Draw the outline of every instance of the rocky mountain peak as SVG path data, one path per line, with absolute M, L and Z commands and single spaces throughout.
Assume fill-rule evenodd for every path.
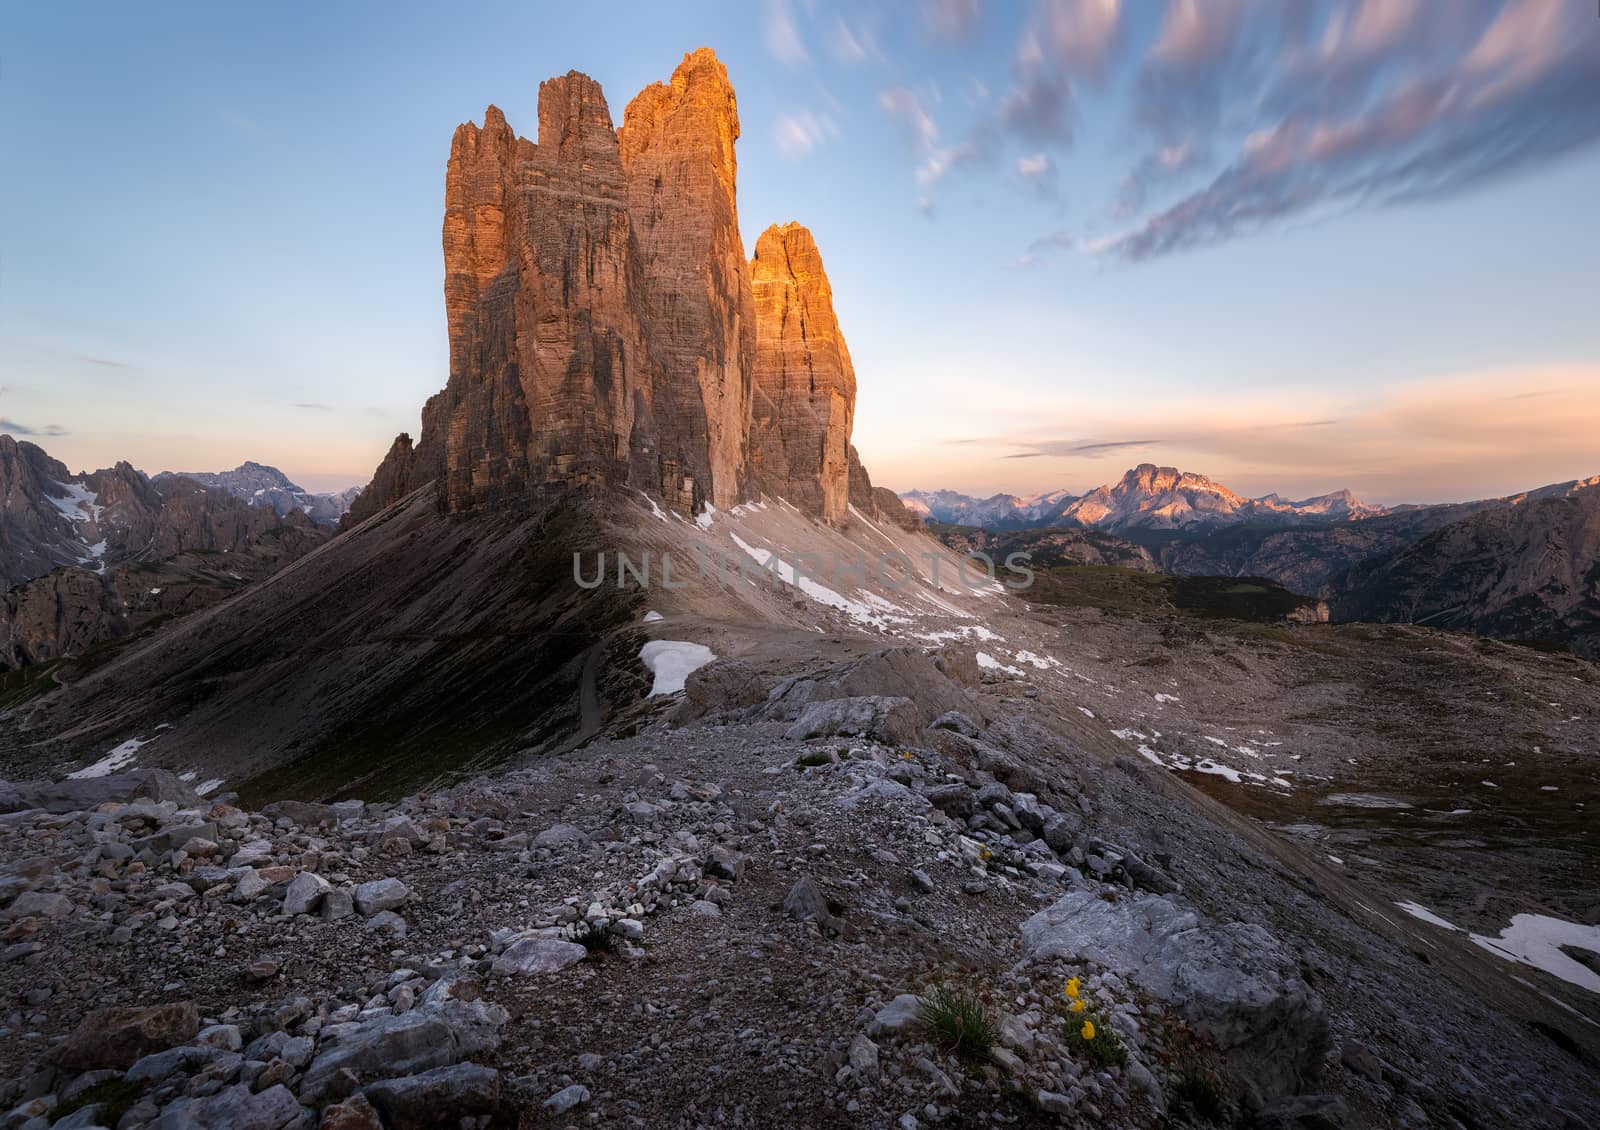
M 1128 494 L 1158 495 L 1177 490 L 1192 490 L 1213 493 L 1234 502 L 1242 503 L 1244 499 L 1226 487 L 1214 482 L 1205 476 L 1181 471 L 1174 467 L 1143 463 L 1126 472 L 1114 491 Z
M 771 226 L 759 237 L 751 267 L 757 334 L 754 377 L 754 463 L 763 486 L 819 517 L 837 523 L 845 518 L 849 502 L 849 444 L 856 387 L 854 369 L 833 308 L 832 293 L 814 237 L 806 227 L 794 222 Z
M 745 258 L 736 204 L 738 111 L 726 67 L 709 48 L 688 53 L 668 81 L 651 84 L 630 102 L 618 131 L 598 82 L 576 70 L 540 84 L 537 143 L 518 137 L 497 107 L 455 130 L 447 172 L 443 240 L 451 370 L 445 390 L 428 404 L 417 444 L 396 444 L 355 512 L 364 516 L 396 500 L 395 490 L 438 480 L 440 504 L 451 511 L 553 491 L 624 486 L 643 491 L 686 514 L 708 503 L 725 509 L 761 490 L 781 493 L 817 517 L 843 522 L 853 490 L 849 452 L 856 382 L 814 238 L 798 223 L 768 230 L 754 260 Z M 873 514 L 899 515 L 900 505 L 885 492 L 868 503 Z

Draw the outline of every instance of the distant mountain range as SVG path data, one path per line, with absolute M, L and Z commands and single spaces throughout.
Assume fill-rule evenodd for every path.
M 331 536 L 326 524 L 315 524 L 299 506 L 280 513 L 263 493 L 240 497 L 238 489 L 202 485 L 190 477 L 167 474 L 150 478 L 125 462 L 91 473 L 75 474 L 34 444 L 0 434 L 0 669 L 81 652 L 109 639 L 126 636 L 154 620 L 206 606 L 306 553 Z M 286 482 L 278 471 L 247 463 L 267 475 Z
M 1143 463 L 1125 473 L 1121 480 L 1078 496 L 1064 489 L 1026 497 L 1001 493 L 982 500 L 948 490 L 904 492 L 901 497 L 908 509 L 934 521 L 1007 530 L 1050 527 L 1092 528 L 1120 532 L 1131 530 L 1181 530 L 1222 527 L 1257 522 L 1284 525 L 1318 524 L 1377 516 L 1389 512 L 1383 507 L 1363 502 L 1346 490 L 1298 501 L 1287 500 L 1275 494 L 1249 499 L 1204 476 Z
M 1264 577 L 1303 595 L 1325 598 L 1335 618 L 1424 623 L 1514 639 L 1565 643 L 1581 654 L 1600 658 L 1600 476 L 1559 483 L 1495 499 L 1462 503 L 1384 507 L 1364 503 L 1346 490 L 1293 502 L 1274 494 L 1248 499 L 1205 476 L 1144 464 L 1129 471 L 1117 482 L 1076 497 L 1061 491 L 1025 498 L 1005 494 L 979 500 L 951 491 L 907 492 L 905 504 L 931 522 L 1009 532 L 1003 549 L 1035 551 L 1041 562 L 1112 563 L 1143 570 L 1148 560 L 1165 572 L 1185 576 Z M 943 530 L 942 539 L 960 548 L 972 542 L 971 532 Z M 1093 533 L 1097 541 L 1061 543 L 1063 532 Z
M 278 468 L 247 460 L 232 471 L 212 472 L 161 472 L 152 477 L 155 482 L 177 477 L 187 478 L 207 488 L 224 490 L 250 505 L 272 508 L 281 518 L 298 507 L 317 525 L 334 528 L 361 492 L 361 486 L 351 487 L 339 492 L 310 492 L 294 483 Z

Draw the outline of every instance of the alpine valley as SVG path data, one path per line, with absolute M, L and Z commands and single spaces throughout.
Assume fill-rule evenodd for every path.
M 1300 594 L 1323 598 L 1333 619 L 1427 624 L 1565 648 L 1595 659 L 1600 651 L 1600 475 L 1476 502 L 1385 507 L 1364 503 L 1345 490 L 1296 502 L 1273 495 L 1248 499 L 1203 476 L 1143 463 L 1114 483 L 1077 497 L 1063 490 L 1027 498 L 1001 494 L 980 500 L 950 491 L 909 491 L 901 496 L 907 507 L 958 545 L 971 541 L 971 533 L 943 527 L 974 527 L 1003 534 L 982 539 L 996 552 L 1047 551 L 1069 531 L 1095 531 L 1092 551 L 1071 556 L 1077 564 L 1144 563 L 1174 575 L 1265 578 Z
M 1480 503 L 1384 510 L 1349 496 L 1246 499 L 1202 477 L 1147 465 L 1090 494 L 978 499 L 875 487 L 855 446 L 858 374 L 824 263 L 833 241 L 786 220 L 745 245 L 737 212 L 739 107 L 723 61 L 701 48 L 614 113 L 598 82 L 575 70 L 539 85 L 536 121 L 514 123 L 493 105 L 443 138 L 442 313 L 450 360 L 414 434 L 398 435 L 357 496 L 317 496 L 255 462 L 218 474 L 73 473 L 29 441 L 0 444 L 0 1023 L 0 1124 L 7 1128 L 866 1127 L 1565 1128 L 1600 1126 L 1600 695 L 1600 483 L 1591 480 Z M 1028 551 L 1027 576 L 974 564 Z

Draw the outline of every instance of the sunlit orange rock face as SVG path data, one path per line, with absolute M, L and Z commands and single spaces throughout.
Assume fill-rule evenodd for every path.
M 829 522 L 843 522 L 849 505 L 849 453 L 856 388 L 854 369 L 833 308 L 832 294 L 814 238 L 804 226 L 794 223 L 768 228 L 758 240 L 751 268 L 755 307 L 756 341 L 754 372 L 754 466 L 763 487 Z
M 673 407 L 656 414 L 661 433 L 682 443 L 687 472 L 716 506 L 729 507 L 741 498 L 750 431 L 751 356 L 751 282 L 737 220 L 735 142 L 740 133 L 736 102 L 724 65 L 706 48 L 687 55 L 668 83 L 649 86 L 628 105 L 619 139 L 637 245 L 643 313 L 650 331 L 649 347 L 660 362 Z
M 456 129 L 447 169 L 443 241 L 450 368 L 448 384 L 425 408 L 419 442 L 397 443 L 356 508 L 357 521 L 431 479 L 438 483 L 441 505 L 455 511 L 571 487 L 632 487 L 688 514 L 709 503 L 723 508 L 762 493 L 780 495 L 817 517 L 840 523 L 848 515 L 855 380 L 816 243 L 799 224 L 769 229 L 747 261 L 736 214 L 738 106 L 724 66 L 709 49 L 687 54 L 668 82 L 652 84 L 631 101 L 618 131 L 599 85 L 578 71 L 544 82 L 539 91 L 537 141 L 517 136 L 497 107 Z

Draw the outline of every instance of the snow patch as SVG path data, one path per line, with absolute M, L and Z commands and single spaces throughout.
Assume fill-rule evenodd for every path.
M 773 569 L 784 584 L 798 588 L 809 598 L 819 603 L 842 611 L 852 620 L 885 631 L 890 622 L 903 623 L 909 622 L 902 608 L 872 594 L 863 594 L 866 600 L 853 600 L 821 584 L 812 578 L 796 572 L 793 566 L 768 550 L 751 545 L 736 534 L 730 534 L 734 542 L 763 569 Z
M 1398 901 L 1393 904 L 1410 916 L 1450 931 L 1460 931 L 1460 928 L 1438 916 L 1416 902 L 1408 901 Z
M 1562 980 L 1600 995 L 1600 974 L 1565 953 L 1563 947 L 1580 948 L 1600 954 L 1600 925 L 1583 925 L 1533 913 L 1516 914 L 1498 938 L 1472 934 L 1469 940 L 1497 956 L 1538 968 Z
M 1022 676 L 1026 673 L 1020 668 L 1002 663 L 987 652 L 979 651 L 976 655 L 976 660 L 980 668 L 1002 671 L 1017 676 Z
M 224 783 L 224 779 L 218 778 L 209 779 L 196 786 L 194 790 L 198 796 L 206 796 L 217 790 Z
M 135 763 L 139 749 L 156 739 L 143 740 L 138 738 L 132 738 L 123 742 L 111 750 L 101 759 L 88 766 L 68 774 L 68 779 L 87 779 L 103 777 L 119 771 Z
M 695 523 L 703 529 L 708 530 L 712 528 L 714 518 L 717 512 L 715 507 L 711 504 L 707 503 L 704 511 L 695 517 Z
M 686 641 L 653 640 L 644 644 L 640 652 L 640 659 L 654 675 L 654 683 L 649 697 L 682 691 L 687 675 L 715 660 L 716 656 L 707 646 Z
M 663 615 L 657 611 L 653 610 L 648 610 L 643 618 L 643 622 L 648 623 L 660 621 L 664 619 Z

